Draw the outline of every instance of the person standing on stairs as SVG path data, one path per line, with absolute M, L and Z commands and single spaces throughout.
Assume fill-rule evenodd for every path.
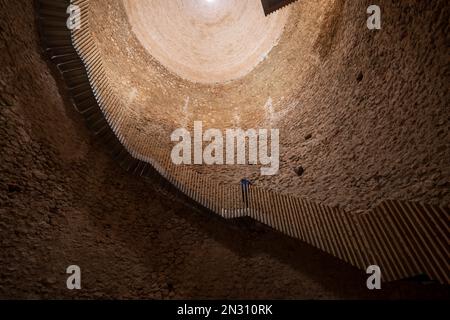
M 240 181 L 243 201 L 245 205 L 245 208 L 248 209 L 249 207 L 249 190 L 251 185 L 253 185 L 252 182 L 245 177 Z

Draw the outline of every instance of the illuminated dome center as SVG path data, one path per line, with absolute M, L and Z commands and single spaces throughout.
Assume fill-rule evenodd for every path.
M 123 0 L 127 15 L 133 31 L 145 49 L 150 54 L 169 70 L 187 80 L 204 83 L 224 82 L 242 77 L 254 69 L 265 57 L 276 44 L 283 31 L 288 15 L 288 10 L 283 10 L 268 17 L 265 17 L 260 0 L 167 0 L 163 1 L 155 0 Z

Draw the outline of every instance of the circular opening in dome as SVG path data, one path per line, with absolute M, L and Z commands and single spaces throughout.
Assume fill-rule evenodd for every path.
M 282 10 L 266 18 L 260 0 L 167 0 L 163 1 L 147 0 L 123 0 L 128 19 L 134 33 L 146 51 L 170 71 L 187 80 L 203 83 L 217 83 L 229 81 L 243 77 L 252 71 L 268 54 L 277 43 L 284 29 L 290 9 Z

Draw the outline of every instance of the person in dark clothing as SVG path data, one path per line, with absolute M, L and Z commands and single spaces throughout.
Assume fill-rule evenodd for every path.
M 249 189 L 252 184 L 252 182 L 246 178 L 244 178 L 240 181 L 241 187 L 242 197 L 246 208 L 249 208 Z

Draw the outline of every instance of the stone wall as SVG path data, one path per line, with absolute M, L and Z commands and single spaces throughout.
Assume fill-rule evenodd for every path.
M 0 298 L 275 298 L 351 298 L 448 297 L 448 288 L 432 285 L 425 286 L 406 281 L 385 285 L 383 292 L 371 293 L 364 288 L 365 277 L 363 273 L 303 244 L 246 221 L 230 223 L 196 211 L 165 194 L 151 181 L 142 181 L 122 171 L 92 137 L 66 97 L 60 81 L 49 67 L 39 45 L 32 2 L 27 0 L 0 0 L 0 47 L 1 100 L 5 102 L 0 107 Z M 66 289 L 66 267 L 77 263 L 82 269 L 82 291 L 72 292 Z
M 138 140 L 155 136 L 169 143 L 170 129 L 185 125 L 192 126 L 194 120 L 202 120 L 205 126 L 223 129 L 232 127 L 255 128 L 275 127 L 281 130 L 281 170 L 279 175 L 264 178 L 260 176 L 258 166 L 207 166 L 194 168 L 215 181 L 237 184 L 242 177 L 248 176 L 259 186 L 302 197 L 328 205 L 342 207 L 348 210 L 365 210 L 373 208 L 381 201 L 392 198 L 448 206 L 450 202 L 449 144 L 448 71 L 446 56 L 447 27 L 445 17 L 448 7 L 445 1 L 382 1 L 382 31 L 370 31 L 366 26 L 368 1 L 299 1 L 286 9 L 291 11 L 283 36 L 264 61 L 245 77 L 225 84 L 202 85 L 183 80 L 163 67 L 146 52 L 134 35 L 120 1 L 92 2 L 93 34 L 99 45 L 111 83 L 125 108 L 129 110 L 130 121 L 139 128 L 131 139 Z M 301 166 L 305 172 L 299 177 L 294 169 Z

